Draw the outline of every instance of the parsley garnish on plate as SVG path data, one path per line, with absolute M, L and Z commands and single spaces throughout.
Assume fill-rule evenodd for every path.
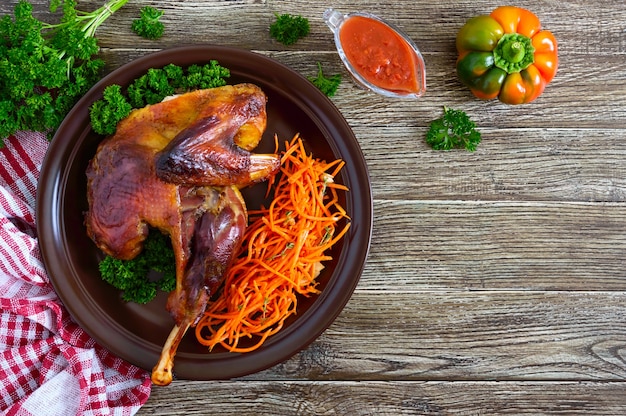
M 92 104 L 89 111 L 92 128 L 96 133 L 103 135 L 110 135 L 115 133 L 118 122 L 127 117 L 133 109 L 141 108 L 162 101 L 165 97 L 198 89 L 212 88 L 226 85 L 226 78 L 230 77 L 230 70 L 222 66 L 214 59 L 205 64 L 195 64 L 185 68 L 171 63 L 161 68 L 151 68 L 143 75 L 132 81 L 124 91 L 120 85 L 113 84 L 106 87 L 103 92 L 103 97 Z
M 168 236 L 156 230 L 151 230 L 144 244 L 144 249 L 138 256 L 131 260 L 119 260 L 107 255 L 99 264 L 99 269 L 103 280 L 122 291 L 122 300 L 143 304 L 150 302 L 157 294 L 159 290 L 169 292 L 174 289 L 176 283 L 175 272 L 175 260 L 170 240 Z M 151 271 L 157 275 L 156 279 L 150 276 Z

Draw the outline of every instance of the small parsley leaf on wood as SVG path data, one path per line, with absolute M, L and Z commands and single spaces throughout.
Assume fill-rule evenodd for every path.
M 164 13 L 162 10 L 159 10 L 150 6 L 145 6 L 140 11 L 140 18 L 133 20 L 131 27 L 136 34 L 144 38 L 154 40 L 161 38 L 165 30 L 165 26 L 160 20 Z
M 328 77 L 324 76 L 321 65 L 318 61 L 318 72 L 316 77 L 308 77 L 309 81 L 310 81 L 327 96 L 330 97 L 334 96 L 341 82 L 341 74 L 335 74 Z
M 443 116 L 431 122 L 426 135 L 426 142 L 435 150 L 450 150 L 454 148 L 463 148 L 469 151 L 475 151 L 481 140 L 481 133 L 476 129 L 476 125 L 464 111 L 452 109 L 444 106 L 444 112 Z
M 270 36 L 277 40 L 279 42 L 285 45 L 291 45 L 308 35 L 310 30 L 309 20 L 299 15 L 284 14 L 280 14 L 275 13 L 276 18 L 275 22 L 271 24 L 269 30 Z

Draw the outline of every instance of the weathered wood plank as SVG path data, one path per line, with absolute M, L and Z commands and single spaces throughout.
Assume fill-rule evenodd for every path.
M 392 283 L 377 290 L 358 288 L 344 310 L 333 324 L 307 348 L 284 362 L 264 371 L 240 378 L 239 381 L 333 380 L 410 381 L 445 380 L 450 381 L 609 381 L 622 382 L 626 377 L 626 292 L 600 292 L 470 291 L 433 292 L 410 290 Z
M 130 21 L 138 16 L 140 7 L 156 4 L 146 0 L 131 0 L 99 30 L 98 35 L 105 47 L 115 45 L 123 47 L 165 47 L 178 45 L 182 43 L 212 43 L 256 49 L 281 50 L 328 50 L 333 37 L 321 18 L 329 4 L 304 0 L 287 1 L 269 0 L 199 0 L 179 2 L 157 2 L 156 6 L 165 12 L 162 20 L 166 25 L 168 35 L 157 41 L 144 40 L 134 35 L 130 30 Z M 610 1 L 588 2 L 581 0 L 573 0 L 565 3 L 533 0 L 516 4 L 534 11 L 540 19 L 544 28 L 553 31 L 560 41 L 560 49 L 564 55 L 605 55 L 626 54 L 626 42 L 623 24 L 626 19 L 626 9 Z M 488 13 L 500 4 L 487 0 L 472 1 L 468 0 L 442 3 L 435 1 L 412 4 L 401 1 L 383 2 L 372 0 L 364 0 L 357 3 L 342 1 L 333 2 L 332 7 L 342 12 L 365 11 L 377 14 L 398 26 L 410 36 L 424 52 L 454 52 L 456 33 L 466 20 L 475 15 Z M 311 34 L 288 48 L 269 38 L 268 27 L 275 20 L 274 13 L 302 14 L 311 21 Z M 46 17 L 48 0 L 32 0 L 37 15 Z M 80 0 L 79 5 L 82 10 L 93 10 L 102 5 L 100 0 Z M 0 13 L 5 14 L 11 11 L 17 0 L 4 0 L 0 6 Z
M 377 290 L 358 288 L 339 318 L 311 346 L 285 362 L 265 371 L 242 378 L 248 380 L 479 380 L 623 381 L 626 376 L 626 361 L 623 356 L 626 345 L 626 292 L 590 292 L 467 291 L 430 292 L 405 289 L 399 280 Z
M 367 160 L 371 178 L 373 192 L 375 199 L 499 200 L 607 202 L 624 202 L 626 198 L 626 167 L 623 162 L 626 155 L 625 133 L 609 129 L 503 129 L 481 128 L 482 142 L 474 154 L 463 151 L 442 152 L 432 151 L 424 141 L 426 127 L 415 127 L 412 137 L 403 136 L 394 129 L 377 129 L 377 137 L 360 126 L 354 129 Z
M 332 50 L 332 35 L 322 20 L 322 14 L 329 5 L 305 0 L 278 1 L 240 0 L 236 1 L 200 0 L 173 3 L 161 2 L 156 5 L 165 12 L 162 19 L 167 29 L 166 36 L 157 41 L 145 40 L 134 35 L 130 29 L 130 21 L 138 16 L 140 8 L 155 3 L 142 0 L 131 0 L 99 29 L 98 35 L 104 47 L 117 46 L 139 48 L 161 48 L 186 43 L 216 43 L 233 46 L 273 50 Z M 520 5 L 538 13 L 544 27 L 554 32 L 559 40 L 562 56 L 575 55 L 605 55 L 626 54 L 626 42 L 623 31 L 623 23 L 626 19 L 626 9 L 613 6 L 612 2 L 586 2 L 582 0 L 570 1 L 565 5 L 561 2 L 547 2 L 538 1 L 527 1 Z M 360 2 L 358 7 L 352 2 L 334 2 L 332 6 L 341 12 L 366 11 L 378 14 L 398 26 L 413 38 L 424 52 L 454 52 L 454 41 L 457 31 L 467 19 L 474 15 L 488 13 L 497 5 L 490 1 L 423 2 L 408 8 L 405 2 L 383 2 L 369 0 Z M 274 13 L 297 13 L 309 18 L 311 25 L 311 34 L 293 46 L 286 47 L 269 38 L 268 28 L 275 18 Z M 32 0 L 36 16 L 46 19 L 52 19 L 47 10 L 48 0 Z M 93 10 L 103 4 L 98 0 L 80 0 L 79 5 L 82 10 Z M 18 0 L 9 0 L 0 3 L 0 14 L 10 13 Z M 248 36 L 235 36 L 244 33 Z
M 290 415 L 446 415 L 458 414 L 469 415 L 538 415 L 561 414 L 574 415 L 607 414 L 617 415 L 626 413 L 625 382 L 602 383 L 500 382 L 373 382 L 330 381 L 320 382 L 278 381 L 234 382 L 177 382 L 166 388 L 155 389 L 145 406 L 139 411 L 137 415 L 205 415 L 219 409 L 220 415 Z
M 360 284 L 360 288 L 405 290 L 488 289 L 602 291 L 624 291 L 626 287 L 626 269 L 623 265 L 626 225 L 624 204 L 521 202 L 496 201 L 495 202 L 429 201 L 376 201 L 374 205 L 374 229 L 369 258 Z

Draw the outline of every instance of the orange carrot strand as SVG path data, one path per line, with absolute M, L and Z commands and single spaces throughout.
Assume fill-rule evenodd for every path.
M 249 212 L 250 223 L 244 236 L 244 243 L 239 257 L 227 272 L 223 293 L 208 308 L 196 326 L 195 331 L 198 341 L 210 349 L 218 345 L 230 351 L 243 353 L 253 351 L 258 348 L 272 335 L 281 330 L 287 318 L 297 312 L 298 297 L 319 294 L 317 277 L 323 267 L 322 263 L 333 258 L 325 253 L 346 234 L 350 225 L 350 220 L 340 202 L 338 191 L 348 191 L 348 187 L 333 181 L 346 163 L 339 159 L 327 163 L 307 154 L 303 140 L 297 135 L 285 144 L 285 149 L 282 154 L 280 174 L 273 177 L 268 182 L 267 196 L 274 194 L 270 206 Z M 252 339 L 252 344 L 239 345 L 243 339 Z M 348 222 L 337 232 L 337 227 L 342 219 Z M 274 142 L 278 153 L 279 139 L 275 134 Z

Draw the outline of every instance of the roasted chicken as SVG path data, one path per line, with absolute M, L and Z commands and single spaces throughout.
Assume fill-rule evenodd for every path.
M 153 370 L 153 383 L 163 385 L 171 383 L 173 360 L 179 343 L 187 329 L 197 323 L 211 297 L 222 283 L 226 271 L 238 250 L 247 222 L 246 206 L 238 189 L 267 178 L 278 170 L 280 161 L 278 155 L 262 155 L 250 153 L 258 144 L 266 127 L 266 96 L 256 85 L 240 84 L 186 93 L 135 111 L 119 123 L 115 134 L 103 140 L 87 169 L 87 193 L 89 208 L 85 215 L 85 224 L 89 236 L 103 252 L 120 259 L 131 259 L 140 253 L 151 226 L 170 235 L 176 260 L 176 287 L 168 297 L 167 308 L 175 323 L 174 328 L 164 345 L 160 361 Z

